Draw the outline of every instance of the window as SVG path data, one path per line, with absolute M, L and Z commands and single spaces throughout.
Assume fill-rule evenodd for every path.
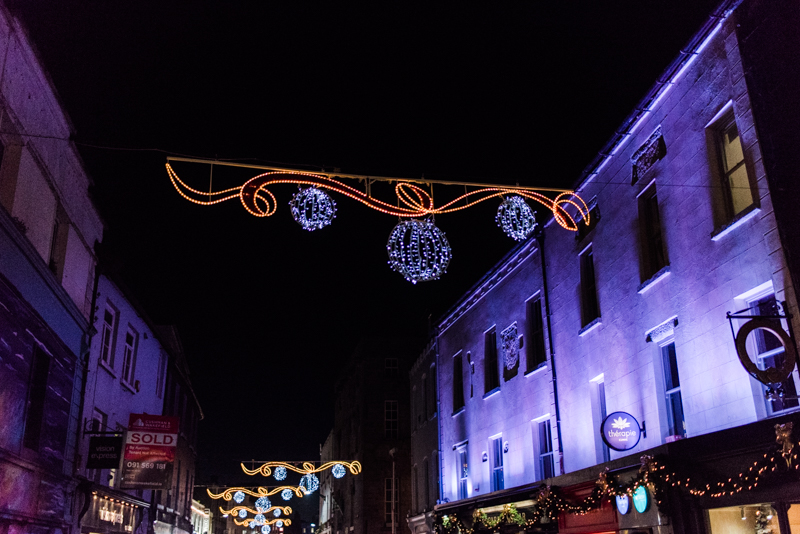
M 749 354 L 757 354 L 757 364 L 761 370 L 770 367 L 775 367 L 779 368 L 784 364 L 785 350 L 780 340 L 772 333 L 760 328 L 751 333 L 754 343 L 754 350 L 749 350 Z M 770 415 L 798 406 L 797 391 L 792 374 L 778 386 L 783 390 L 784 396 L 772 395 L 766 399 L 767 410 Z M 748 303 L 754 315 L 773 316 L 780 314 L 774 294 L 770 294 Z M 764 386 L 765 391 L 768 386 Z
M 398 402 L 393 400 L 385 401 L 385 437 L 390 438 L 398 438 Z
M 114 363 L 114 341 L 116 336 L 117 316 L 117 312 L 110 305 L 105 308 L 104 312 L 101 339 L 101 352 L 100 356 L 102 361 L 113 369 Z
M 668 430 L 668 436 L 686 436 L 686 428 L 681 393 L 675 346 L 675 342 L 671 342 L 661 347 L 662 364 L 664 373 Z
M 427 375 L 423 375 L 422 380 L 422 389 L 421 393 L 422 401 L 422 409 L 420 414 L 423 418 L 427 419 L 428 407 L 428 379 Z
M 552 440 L 550 418 L 537 422 L 538 438 L 538 459 L 540 479 L 545 479 L 555 477 Z
M 393 522 L 397 524 L 397 512 L 399 508 L 399 503 L 396 479 L 386 478 L 385 481 L 385 522 L 387 526 L 391 526 Z
M 576 234 L 576 240 L 579 241 L 583 240 L 597 225 L 600 218 L 596 202 L 589 202 L 589 225 L 585 224 L 583 219 L 579 222 Z
M 454 413 L 463 408 L 465 403 L 464 394 L 463 365 L 461 352 L 453 358 L 453 411 Z
M 605 387 L 604 380 L 601 380 L 596 383 L 600 424 L 607 418 L 607 413 Z M 603 462 L 608 462 L 610 459 L 610 452 L 608 447 L 603 439 L 600 439 L 601 455 Z M 600 425 L 597 425 L 598 429 Z
M 737 125 L 733 113 L 729 112 L 720 119 L 714 126 L 718 156 L 725 197 L 727 215 L 729 220 L 734 218 L 754 203 L 754 199 L 745 163 L 743 149 Z
M 385 358 L 385 370 L 387 378 L 397 378 L 399 369 L 398 364 L 398 358 Z
M 427 458 L 423 461 L 423 474 L 424 478 L 423 483 L 423 508 L 427 508 L 430 501 L 430 496 L 429 489 L 430 485 L 429 480 L 429 462 Z
M 429 395 L 430 399 L 428 402 L 428 410 L 425 416 L 429 419 L 433 418 L 437 412 L 437 378 L 435 365 L 431 365 L 430 370 L 428 374 L 430 377 L 428 385 L 428 389 L 426 389 L 426 395 Z
M 166 369 L 167 363 L 167 355 L 161 350 L 159 357 L 159 363 L 157 379 L 156 388 L 156 394 L 159 399 L 163 398 L 164 389 L 165 383 Z
M 414 465 L 412 469 L 412 486 L 413 490 L 412 493 L 413 511 L 416 511 L 420 509 L 420 503 L 419 505 L 420 495 L 420 491 L 417 465 Z
M 491 491 L 498 491 L 504 489 L 503 466 L 503 451 L 502 436 L 490 439 L 491 461 Z
M 36 344 L 33 353 L 27 405 L 23 441 L 24 446 L 30 449 L 38 451 L 40 445 L 41 433 L 44 416 L 44 410 L 50 363 L 50 356 Z
M 582 326 L 586 326 L 593 321 L 600 317 L 600 313 L 595 280 L 595 270 L 592 249 L 590 245 L 580 256 L 581 293 L 582 301 Z
M 643 192 L 639 197 L 638 205 L 639 209 L 639 220 L 642 249 L 641 266 L 641 278 L 643 282 L 651 278 L 667 265 L 667 261 L 660 222 L 659 209 L 655 183 Z
M 122 381 L 130 385 L 134 384 L 136 360 L 136 352 L 138 341 L 138 335 L 130 325 L 126 334 L 123 355 Z
M 469 469 L 467 451 L 465 447 L 457 450 L 456 455 L 456 460 L 458 472 L 458 496 L 459 500 L 468 498 L 469 493 L 468 490 L 468 483 Z
M 527 350 L 527 371 L 530 372 L 545 364 L 546 358 L 544 336 L 544 328 L 541 298 L 537 296 L 527 301 L 527 307 L 528 347 Z
M 491 330 L 485 333 L 484 362 L 485 393 L 488 393 L 500 386 L 499 379 L 499 374 L 497 352 L 497 341 L 496 332 L 493 327 Z

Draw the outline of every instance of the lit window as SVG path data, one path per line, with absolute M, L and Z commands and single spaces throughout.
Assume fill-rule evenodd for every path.
M 729 219 L 733 219 L 740 213 L 749 207 L 754 203 L 753 193 L 745 164 L 744 153 L 738 128 L 732 111 L 723 117 L 714 125 L 721 174 L 725 195 L 726 207 Z
M 456 454 L 456 460 L 457 464 L 459 485 L 458 486 L 458 499 L 466 499 L 468 496 L 468 481 L 469 471 L 468 458 L 466 448 L 460 448 Z
M 662 364 L 664 373 L 668 429 L 668 436 L 686 436 L 686 427 L 681 393 L 680 382 L 674 341 L 661 347 Z
M 538 450 L 539 456 L 539 469 L 540 479 L 545 479 L 554 477 L 554 467 L 553 450 L 550 420 L 546 419 L 537 423 L 539 444 Z
M 130 326 L 127 332 L 126 331 L 123 355 L 123 359 L 122 380 L 128 384 L 133 386 L 134 382 L 136 361 L 136 352 L 138 340 L 138 335 Z
M 492 461 L 491 466 L 492 471 L 491 476 L 491 490 L 496 491 L 504 489 L 503 464 L 503 450 L 502 437 L 492 438 L 490 443 Z

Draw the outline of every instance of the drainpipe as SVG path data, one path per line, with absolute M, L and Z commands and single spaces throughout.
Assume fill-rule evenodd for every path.
M 436 421 L 437 427 L 438 449 L 438 489 L 439 497 L 437 502 L 442 503 L 444 499 L 443 482 L 444 466 L 442 440 L 442 427 L 441 423 L 442 419 L 441 404 L 441 385 L 439 382 L 439 378 L 441 372 L 438 341 L 439 331 L 437 326 L 433 333 L 433 342 L 434 358 L 436 369 L 436 388 L 437 416 Z
M 563 447 L 559 401 L 557 381 L 557 374 L 555 362 L 555 355 L 551 323 L 551 314 L 549 302 L 549 293 L 547 283 L 546 264 L 545 260 L 544 245 L 545 238 L 544 229 L 542 227 L 536 235 L 540 254 L 543 285 L 543 292 L 547 322 L 547 327 L 553 388 L 557 431 L 557 437 L 559 452 L 559 470 L 561 475 L 565 474 L 564 466 Z

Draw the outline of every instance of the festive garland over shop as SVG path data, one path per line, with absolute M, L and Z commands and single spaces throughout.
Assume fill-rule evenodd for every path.
M 499 515 L 491 517 L 480 509 L 473 511 L 469 527 L 456 513 L 435 513 L 434 529 L 437 534 L 471 534 L 483 530 L 495 531 L 504 526 L 529 527 L 540 524 L 544 520 L 554 522 L 563 513 L 584 515 L 598 508 L 602 500 L 625 496 L 631 497 L 641 486 L 649 489 L 660 506 L 667 488 L 678 487 L 690 495 L 717 498 L 755 489 L 763 477 L 777 472 L 779 468 L 784 472 L 793 473 L 800 471 L 798 459 L 800 444 L 792 440 L 792 422 L 775 425 L 776 441 L 778 446 L 735 476 L 716 481 L 703 481 L 693 477 L 680 475 L 664 461 L 645 455 L 641 457 L 641 466 L 636 477 L 628 483 L 622 483 L 606 469 L 599 474 L 591 494 L 581 501 L 571 501 L 565 498 L 558 487 L 542 485 L 535 496 L 536 508 L 525 513 L 518 511 L 514 504 L 506 504 Z

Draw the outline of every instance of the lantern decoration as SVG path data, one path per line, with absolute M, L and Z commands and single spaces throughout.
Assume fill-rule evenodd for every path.
M 233 494 L 233 499 L 237 504 L 241 504 L 245 499 L 245 495 L 242 491 L 238 491 Z
M 495 220 L 498 226 L 501 227 L 506 234 L 517 241 L 522 241 L 528 238 L 536 228 L 537 224 L 535 218 L 535 213 L 520 195 L 512 195 L 505 198 L 499 206 Z
M 444 233 L 430 220 L 411 219 L 397 224 L 389 237 L 387 248 L 391 268 L 403 275 L 405 279 L 415 284 L 420 281 L 429 281 L 438 279 L 445 272 L 451 258 L 451 249 Z
M 292 498 L 293 494 L 293 492 L 289 489 L 284 489 L 281 493 L 281 498 L 282 496 L 283 500 L 288 501 Z
M 271 530 L 271 529 L 270 525 L 265 525 L 261 527 L 261 533 L 264 534 L 269 534 Z
M 334 465 L 331 471 L 334 477 L 338 479 L 343 477 L 346 473 L 346 471 L 343 465 L 341 464 L 338 464 Z
M 255 502 L 255 506 L 256 510 L 262 513 L 268 511 L 271 506 L 271 501 L 265 496 L 263 496 L 258 498 Z
M 283 480 L 287 477 L 287 472 L 286 468 L 282 466 L 278 466 L 274 471 L 274 478 L 279 481 Z
M 307 495 L 317 490 L 319 486 L 319 479 L 312 473 L 304 475 L 301 478 L 299 485 Z
M 301 190 L 295 194 L 290 202 L 291 213 L 296 222 L 304 229 L 310 231 L 318 230 L 330 224 L 335 217 L 336 209 L 336 203 L 327 193 L 315 187 L 311 187 Z
M 242 510 L 239 510 L 238 514 L 240 518 L 245 518 L 247 515 L 247 511 L 244 509 L 240 509 Z
M 275 508 L 273 512 L 274 517 L 278 517 L 281 515 L 281 511 L 280 508 Z

